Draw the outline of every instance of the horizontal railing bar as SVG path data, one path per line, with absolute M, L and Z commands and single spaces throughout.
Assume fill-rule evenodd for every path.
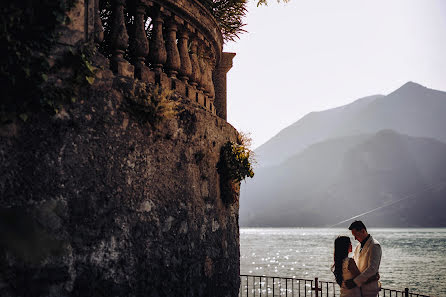
M 258 277 L 267 278 L 273 278 L 280 279 L 293 280 L 310 281 L 314 281 L 314 279 L 306 279 L 287 277 L 273 276 L 269 276 L 261 275 L 263 276 L 257 275 L 239 275 L 242 277 L 253 277 L 260 278 Z M 335 282 L 331 281 L 322 281 L 318 280 L 321 282 L 327 283 L 331 283 L 336 284 Z

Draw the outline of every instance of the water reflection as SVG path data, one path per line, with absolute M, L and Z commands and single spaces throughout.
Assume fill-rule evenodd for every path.
M 332 264 L 333 242 L 338 235 L 349 235 L 354 245 L 357 244 L 346 229 L 290 228 L 277 229 L 255 228 L 241 228 L 241 273 L 268 276 L 282 276 L 298 278 L 310 278 L 318 277 L 322 280 L 333 281 L 333 276 L 330 270 Z M 407 287 L 412 291 L 440 296 L 446 296 L 446 229 L 392 229 L 369 229 L 370 233 L 380 242 L 383 248 L 383 257 L 380 270 L 384 287 L 399 289 Z

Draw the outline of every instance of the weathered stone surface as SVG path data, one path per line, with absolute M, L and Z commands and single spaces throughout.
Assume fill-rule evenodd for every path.
M 236 139 L 236 130 L 223 120 L 187 100 L 178 99 L 177 112 L 175 116 L 162 122 L 155 130 L 135 116 L 123 95 L 133 83 L 132 79 L 113 77 L 109 71 L 100 71 L 93 87 L 84 90 L 81 100 L 66 108 L 64 116 L 51 117 L 46 114 L 36 114 L 26 123 L 17 123 L 0 127 L 0 263 L 0 296 L 237 296 L 239 281 L 239 254 L 238 203 L 226 207 L 220 198 L 216 167 L 221 146 L 227 141 Z
M 111 66 L 114 71 L 115 71 L 117 75 L 126 77 L 133 78 L 134 76 L 134 66 L 124 60 L 118 61 L 113 61 L 113 59 L 111 62 Z M 148 74 L 145 78 L 149 78 Z
M 84 0 L 77 1 L 75 6 L 68 14 L 70 21 L 66 25 L 60 26 L 58 29 L 60 34 L 58 42 L 69 45 L 73 46 L 82 41 L 84 41 L 88 33 L 88 28 L 85 23 L 85 14 L 87 8 Z

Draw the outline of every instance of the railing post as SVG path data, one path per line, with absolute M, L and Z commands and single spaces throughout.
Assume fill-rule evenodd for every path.
M 404 295 L 405 297 L 409 297 L 409 289 L 407 288 L 405 288 L 405 292 Z
M 233 59 L 236 54 L 232 53 L 223 52 L 221 59 L 217 65 L 213 73 L 213 80 L 215 88 L 215 94 L 214 103 L 216 110 L 216 115 L 223 119 L 227 121 L 227 72 L 232 68 L 233 64 Z
M 316 297 L 318 297 L 319 291 L 322 292 L 322 288 L 319 288 L 318 283 L 318 279 L 316 276 L 315 281 L 315 286 L 311 288 L 311 289 L 315 291 L 315 293 Z

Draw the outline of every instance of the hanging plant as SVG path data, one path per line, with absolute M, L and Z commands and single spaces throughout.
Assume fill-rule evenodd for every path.
M 224 202 L 228 204 L 231 204 L 237 200 L 239 186 L 241 181 L 248 177 L 251 178 L 255 175 L 252 167 L 253 159 L 253 153 L 242 140 L 247 138 L 242 135 L 237 143 L 228 141 L 221 149 L 219 162 L 217 164 L 217 171 L 220 176 L 220 184 L 221 196 Z

